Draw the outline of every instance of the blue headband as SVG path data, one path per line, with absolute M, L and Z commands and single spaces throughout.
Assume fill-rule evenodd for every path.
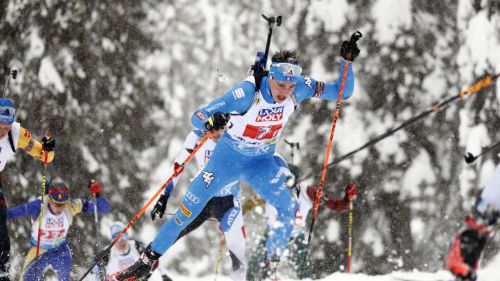
M 269 75 L 270 79 L 277 81 L 281 81 L 296 82 L 297 78 L 301 75 L 302 71 L 301 67 L 295 64 L 287 63 L 273 62 L 270 67 L 269 71 Z
M 2 98 L 0 98 L 0 124 L 2 124 L 11 125 L 14 121 L 16 110 L 12 101 L 8 99 Z
M 63 204 L 68 201 L 69 197 L 69 189 L 65 188 L 61 188 L 63 189 L 53 189 L 49 190 L 49 199 L 53 202 L 57 204 Z

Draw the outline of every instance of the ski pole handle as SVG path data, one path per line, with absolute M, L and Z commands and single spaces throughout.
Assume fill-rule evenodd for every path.
M 268 17 L 263 14 L 262 13 L 262 17 L 268 22 L 268 34 L 264 56 L 264 62 L 265 64 L 263 65 L 264 69 L 266 68 L 270 45 L 271 42 L 272 32 L 275 22 L 279 28 L 280 25 L 281 27 L 282 17 L 280 16 L 276 17 L 278 18 L 272 17 Z
M 470 164 L 474 162 L 475 160 L 492 150 L 499 145 L 500 145 L 500 142 L 498 142 L 493 145 L 492 145 L 476 156 L 475 157 L 472 153 L 468 152 L 464 155 L 465 162 L 468 164 Z
M 350 41 L 351 43 L 355 43 L 362 37 L 362 33 L 359 31 L 354 32 L 351 36 Z

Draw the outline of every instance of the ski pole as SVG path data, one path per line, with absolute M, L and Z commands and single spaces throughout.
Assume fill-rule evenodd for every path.
M 127 225 L 112 241 L 100 254 L 108 253 L 111 249 L 121 238 L 136 221 L 143 215 L 145 211 L 154 201 L 175 177 L 182 173 L 185 165 L 188 164 L 197 152 L 211 136 L 213 132 L 208 132 L 203 138 L 200 142 L 183 162 L 183 163 L 176 168 L 173 173 L 154 194 L 132 219 Z M 92 269 L 97 263 L 97 258 L 95 260 L 85 273 L 78 281 L 81 281 L 89 274 Z
M 38 228 L 37 239 L 37 243 L 35 259 L 35 265 L 34 280 L 37 280 L 38 268 L 38 260 L 40 247 L 40 243 L 42 232 L 43 208 L 44 210 L 44 200 L 46 192 L 46 170 L 48 163 L 48 153 L 44 153 L 43 146 L 42 149 L 42 155 L 44 156 L 43 163 L 44 168 L 43 169 L 42 181 L 41 194 L 41 200 L 39 216 Z M 46 139 L 50 139 L 51 135 L 49 131 L 46 134 Z
M 96 253 L 99 253 L 100 249 L 100 242 L 99 223 L 98 219 L 97 200 L 97 194 L 94 194 L 94 200 L 95 198 L 94 207 L 94 218 L 96 230 Z M 95 183 L 95 180 L 92 179 L 90 183 L 90 184 Z
M 12 75 L 13 79 L 15 80 L 17 76 L 17 70 L 12 70 L 12 72 L 10 68 L 4 68 L 5 74 L 4 72 L 5 76 L 4 86 L 3 88 L 2 97 L 6 97 L 7 96 L 7 92 L 11 75 Z
M 222 258 L 222 254 L 224 247 L 225 243 L 224 234 L 219 225 L 219 232 L 221 237 L 219 249 L 216 263 L 215 268 L 215 281 L 217 281 L 219 265 L 220 265 Z
M 282 16 L 278 16 L 277 18 L 272 17 L 268 17 L 263 14 L 262 13 L 262 17 L 268 22 L 268 36 L 267 38 L 265 51 L 264 58 L 264 62 L 267 62 L 271 40 L 272 34 L 272 32 L 275 22 L 278 27 L 281 26 L 282 18 Z M 265 68 L 266 66 L 267 65 L 262 66 Z
M 355 154 L 367 148 L 372 146 L 382 140 L 390 136 L 396 132 L 402 129 L 431 114 L 440 110 L 451 103 L 459 99 L 463 99 L 493 84 L 493 83 L 500 75 L 500 73 L 495 75 L 488 75 L 475 83 L 469 87 L 464 91 L 461 92 L 456 95 L 444 100 L 441 102 L 433 104 L 430 108 L 415 116 L 405 121 L 397 127 L 391 129 L 369 141 L 360 147 L 348 153 L 337 158 L 331 163 L 327 166 L 329 168 L 349 158 Z M 301 182 L 311 176 L 315 172 L 311 171 L 299 180 Z
M 332 125 L 329 140 L 326 151 L 325 159 L 323 165 L 321 177 L 314 204 L 313 214 L 311 224 L 309 231 L 308 238 L 306 246 L 306 252 L 304 256 L 304 260 L 306 259 L 316 219 L 318 212 L 319 205 L 321 198 L 322 193 L 322 189 L 325 179 L 332 144 L 337 120 L 339 115 L 342 102 L 342 97 L 349 66 L 350 65 L 346 64 L 343 71 L 341 83 L 338 95 L 337 103 L 336 108 L 332 122 Z M 360 39 L 362 35 L 359 31 L 356 31 L 351 37 L 350 41 L 354 43 Z M 303 276 L 303 267 L 300 273 L 300 280 Z
M 500 145 L 500 141 L 492 145 L 476 156 L 475 157 L 472 153 L 468 152 L 464 155 L 465 161 L 467 164 L 471 164 L 472 163 L 478 158 L 487 153 L 495 148 Z
M 351 273 L 351 267 L 352 247 L 352 240 L 353 220 L 353 201 L 351 197 L 349 197 L 349 217 L 348 236 L 348 241 L 347 260 L 347 273 Z

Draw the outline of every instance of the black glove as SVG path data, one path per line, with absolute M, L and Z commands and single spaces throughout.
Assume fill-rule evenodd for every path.
M 54 138 L 55 137 L 49 136 L 44 136 L 41 141 L 43 149 L 43 150 L 48 152 L 53 151 L 55 150 L 56 142 Z
M 357 31 L 350 37 L 352 38 L 348 41 L 343 41 L 342 46 L 341 44 L 341 49 L 340 53 L 341 57 L 348 61 L 354 61 L 357 56 L 359 55 L 360 51 L 356 43 L 362 35 L 359 31 Z
M 223 129 L 227 124 L 230 118 L 230 114 L 228 113 L 217 112 L 211 116 L 205 124 L 206 129 L 209 131 Z
M 151 217 L 154 222 L 156 215 L 159 215 L 160 219 L 162 218 L 165 212 L 167 203 L 169 196 L 162 194 L 156 203 L 152 211 L 151 212 Z

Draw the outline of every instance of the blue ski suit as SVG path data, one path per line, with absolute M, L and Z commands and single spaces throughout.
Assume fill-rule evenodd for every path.
M 57 242 L 47 244 L 40 242 L 40 252 L 37 263 L 35 261 L 37 244 L 37 240 L 32 237 L 30 241 L 31 247 L 26 257 L 22 272 L 22 281 L 42 280 L 44 270 L 51 267 L 55 272 L 59 280 L 65 281 L 69 281 L 72 265 L 72 255 L 68 243 L 66 235 L 67 229 L 71 226 L 74 216 L 82 212 L 89 214 L 94 214 L 94 203 L 99 213 L 106 213 L 111 210 L 111 206 L 104 196 L 99 196 L 95 202 L 77 198 L 69 200 L 65 203 L 66 207 L 64 212 L 56 217 L 61 220 L 55 220 L 43 221 L 43 224 L 50 224 L 55 225 L 65 221 L 69 222 L 63 229 L 59 228 L 57 231 L 44 229 L 42 225 L 42 236 L 49 237 L 53 237 L 60 236 Z M 32 225 L 37 225 L 40 212 L 41 199 L 34 200 L 8 209 L 8 219 L 10 220 L 22 217 L 32 217 Z M 48 208 L 47 203 L 48 199 L 45 197 L 45 210 L 42 216 L 47 217 Z
M 222 96 L 195 112 L 191 120 L 195 128 L 205 130 L 205 121 L 216 112 L 231 113 L 231 118 L 228 128 L 217 144 L 208 163 L 192 182 L 187 192 L 174 216 L 165 222 L 158 234 L 151 244 L 152 249 L 161 255 L 170 248 L 182 230 L 196 218 L 210 199 L 218 194 L 221 188 L 234 181 L 243 180 L 250 184 L 263 199 L 277 209 L 278 213 L 277 221 L 271 228 L 266 245 L 268 259 L 277 256 L 281 256 L 286 247 L 291 235 L 295 213 L 298 208 L 298 204 L 292 195 L 286 183 L 287 176 L 275 161 L 274 156 L 277 141 L 289 116 L 298 105 L 306 99 L 312 97 L 328 100 L 337 100 L 341 82 L 341 77 L 332 83 L 318 81 L 305 76 L 300 76 L 293 92 L 284 104 L 275 104 L 268 81 L 268 77 L 264 77 L 261 82 L 260 91 L 255 91 L 255 79 L 251 76 L 236 85 Z M 341 60 L 339 73 L 343 73 L 344 67 L 348 67 L 348 72 L 344 86 L 343 99 L 347 99 L 352 95 L 354 86 L 354 76 L 351 64 Z M 277 121 L 269 126 L 256 126 L 258 121 Z M 195 198 L 200 200 L 191 200 Z

